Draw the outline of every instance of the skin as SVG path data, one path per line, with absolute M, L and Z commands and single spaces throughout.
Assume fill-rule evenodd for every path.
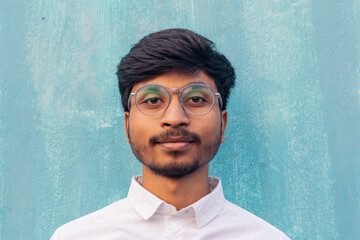
M 135 104 L 134 97 L 131 98 L 131 107 L 129 112 L 125 112 L 125 129 L 127 137 L 127 141 L 131 144 L 133 151 L 136 156 L 143 164 L 143 187 L 164 201 L 174 206 L 179 210 L 190 205 L 203 197 L 209 193 L 208 180 L 209 161 L 213 158 L 217 151 L 220 144 L 225 141 L 224 135 L 227 123 L 227 111 L 219 109 L 219 101 L 217 101 L 209 113 L 203 116 L 192 116 L 186 113 L 182 108 L 179 101 L 178 94 L 172 94 L 172 98 L 169 106 L 165 112 L 157 116 L 147 116 L 141 113 Z M 209 86 L 216 92 L 219 92 L 213 79 L 201 70 L 199 73 L 191 75 L 172 73 L 161 75 L 145 82 L 138 83 L 133 87 L 132 92 L 134 92 L 140 87 L 145 84 L 152 83 L 163 85 L 169 89 L 176 88 L 181 88 L 192 83 L 203 83 Z M 161 167 L 172 167 L 183 168 L 189 166 L 193 166 L 196 161 L 198 168 L 191 173 L 180 177 L 168 177 L 155 172 L 148 167 L 149 163 Z M 193 141 L 190 139 L 179 138 L 173 135 L 162 142 L 151 144 L 150 138 L 158 136 L 165 132 L 178 132 L 182 129 L 196 135 L 199 140 Z

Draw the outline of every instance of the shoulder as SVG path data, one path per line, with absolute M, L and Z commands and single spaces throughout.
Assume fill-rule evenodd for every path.
M 58 228 L 53 235 L 52 240 L 73 239 L 93 239 L 94 234 L 117 227 L 113 223 L 118 223 L 124 220 L 124 216 L 132 215 L 131 214 L 133 210 L 127 198 L 124 198 L 105 207 L 101 209 L 79 218 L 65 224 Z
M 218 216 L 218 220 L 223 222 L 225 221 L 229 227 L 233 229 L 236 233 L 237 230 L 243 234 L 254 236 L 254 238 L 248 238 L 251 239 L 286 240 L 290 239 L 281 231 L 264 220 L 244 209 L 226 200 L 225 204 L 223 209 Z

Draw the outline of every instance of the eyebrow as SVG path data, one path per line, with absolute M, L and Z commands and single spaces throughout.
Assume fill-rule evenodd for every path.
M 161 91 L 159 86 L 155 86 L 151 85 L 146 89 L 154 92 L 160 92 Z
M 188 86 L 189 85 L 196 84 L 200 84 L 205 85 L 210 87 L 212 86 L 210 86 L 204 82 L 200 81 L 195 81 L 197 82 L 192 82 L 188 84 L 181 88 L 184 88 Z M 154 83 L 155 85 L 159 85 L 164 87 L 166 88 L 168 88 L 160 84 Z M 132 91 L 132 93 L 136 92 L 141 86 L 139 88 L 134 91 Z M 151 86 L 151 83 L 150 84 Z
M 142 99 L 146 98 L 148 95 L 155 94 L 158 96 L 161 96 L 162 91 L 161 91 L 159 86 L 150 86 L 146 89 L 150 92 L 146 92 L 145 94 L 141 95 Z
M 207 84 L 201 81 L 196 81 L 198 82 L 193 82 L 189 84 L 188 85 L 193 84 L 202 84 L 207 85 Z M 187 86 L 187 85 L 186 85 L 186 86 Z

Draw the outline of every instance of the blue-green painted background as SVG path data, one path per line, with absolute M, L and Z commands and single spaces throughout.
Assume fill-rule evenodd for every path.
M 56 228 L 64 223 L 93 211 L 126 196 L 131 176 L 141 173 L 141 167 L 125 140 L 122 111 L 116 81 L 116 67 L 121 58 L 135 42 L 148 33 L 166 28 L 179 27 L 192 29 L 217 43 L 217 48 L 228 57 L 236 68 L 237 82 L 229 103 L 229 122 L 225 141 L 211 166 L 211 174 L 222 178 L 227 198 L 270 222 L 294 239 L 357 240 L 360 236 L 360 1 L 270 0 L 255 1 L 249 0 L 182 0 L 160 1 L 108 0 L 78 1 L 64 0 L 0 0 L 0 240 L 48 239 Z

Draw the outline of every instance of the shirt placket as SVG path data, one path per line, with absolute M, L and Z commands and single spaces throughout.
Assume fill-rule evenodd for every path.
M 168 205 L 165 209 L 165 213 L 163 216 L 164 225 L 164 229 L 162 239 L 165 240 L 174 240 L 178 239 L 179 233 L 178 233 L 182 224 L 180 223 L 181 219 L 173 215 L 177 214 L 176 213 L 176 209 L 173 207 Z

